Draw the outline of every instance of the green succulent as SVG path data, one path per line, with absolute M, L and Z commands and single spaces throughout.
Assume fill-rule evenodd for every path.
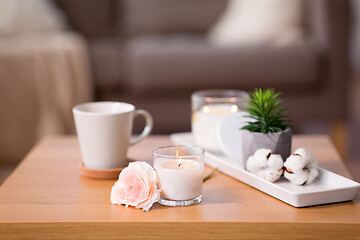
M 247 122 L 247 125 L 242 128 L 247 130 L 251 132 L 260 132 L 264 134 L 278 132 L 282 131 L 289 127 L 288 120 L 288 116 L 283 113 L 288 109 L 283 107 L 279 107 L 279 104 L 283 101 L 278 97 L 282 94 L 279 92 L 275 92 L 275 90 L 271 88 L 264 90 L 259 88 L 250 93 L 250 97 L 246 98 L 247 105 L 244 110 L 249 114 L 246 116 L 255 120 Z

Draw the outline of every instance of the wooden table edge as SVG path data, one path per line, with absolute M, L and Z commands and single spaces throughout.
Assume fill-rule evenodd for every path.
M 40 222 L 0 223 L 0 239 L 60 239 L 70 239 L 86 237 L 88 239 L 132 239 L 136 235 L 136 239 L 174 239 L 184 237 L 187 239 L 237 239 L 241 238 L 250 239 L 268 239 L 272 238 L 281 239 L 301 239 L 305 238 L 316 239 L 357 239 L 360 235 L 360 224 L 356 223 L 321 223 L 303 222 L 299 223 L 291 222 L 222 222 L 218 221 L 210 222 L 157 222 L 153 223 L 145 222 L 117 222 Z M 6 238 L 1 237 L 6 235 Z

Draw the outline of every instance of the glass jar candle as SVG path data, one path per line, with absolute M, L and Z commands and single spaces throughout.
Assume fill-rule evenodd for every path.
M 247 93 L 243 91 L 233 90 L 202 90 L 193 93 L 192 96 L 192 133 L 196 144 L 211 152 L 221 152 L 220 144 L 219 144 L 217 131 L 221 122 L 227 114 L 235 113 L 242 110 L 245 105 L 244 98 L 248 97 Z
M 204 164 L 204 150 L 199 147 L 179 145 L 173 146 L 161 147 L 153 150 L 153 163 L 158 176 L 158 183 L 161 190 L 161 196 L 158 202 L 161 204 L 169 206 L 185 206 L 197 204 L 201 201 Z

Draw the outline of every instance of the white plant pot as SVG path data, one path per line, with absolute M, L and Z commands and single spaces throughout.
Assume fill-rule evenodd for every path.
M 246 113 L 242 112 L 238 112 L 234 114 L 230 114 L 226 117 L 224 119 L 219 126 L 218 133 L 218 138 L 222 151 L 228 159 L 240 167 L 244 168 L 247 160 L 250 156 L 254 154 L 257 149 L 262 148 L 266 148 L 270 149 L 275 153 L 281 154 L 284 161 L 291 154 L 292 132 L 290 128 L 287 129 L 282 132 L 270 134 L 255 133 L 240 129 L 248 123 L 246 122 L 253 120 L 246 117 Z

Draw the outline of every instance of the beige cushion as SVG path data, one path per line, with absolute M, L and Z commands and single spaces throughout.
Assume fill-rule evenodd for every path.
M 33 32 L 51 31 L 63 29 L 65 26 L 62 13 L 58 10 L 52 2 L 48 0 L 4 0 L 0 0 L 0 36 L 19 34 Z
M 52 2 L 48 0 L 0 0 L 0 36 L 5 36 L 18 34 L 39 32 L 48 31 L 55 31 L 63 29 L 65 25 L 62 12 L 61 13 Z
M 209 39 L 213 44 L 222 46 L 235 45 L 284 45 L 297 43 L 301 42 L 302 36 L 302 1 L 300 0 L 249 0 L 230 0 L 226 10 L 215 25 L 211 29 L 209 33 Z

